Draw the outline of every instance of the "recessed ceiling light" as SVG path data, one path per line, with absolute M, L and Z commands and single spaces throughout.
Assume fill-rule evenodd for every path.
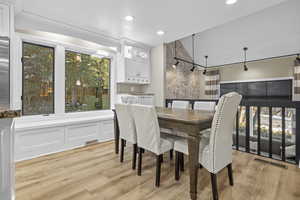
M 226 4 L 229 5 L 235 4 L 237 1 L 238 0 L 226 0 Z
M 129 15 L 125 17 L 125 20 L 130 22 L 131 21 L 135 20 L 134 19 L 134 17 Z
M 161 36 L 165 34 L 165 32 L 161 30 L 158 30 L 157 33 L 157 35 Z

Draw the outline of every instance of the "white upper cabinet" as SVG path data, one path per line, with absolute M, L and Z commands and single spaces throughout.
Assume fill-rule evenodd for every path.
M 0 37 L 8 37 L 10 36 L 9 31 L 9 22 L 10 24 L 9 15 L 9 6 L 2 4 L 0 4 Z
M 150 64 L 150 50 L 148 49 L 130 45 L 123 44 L 125 45 L 122 45 L 121 53 L 118 58 L 118 82 L 121 83 L 146 84 L 150 84 L 151 77 Z

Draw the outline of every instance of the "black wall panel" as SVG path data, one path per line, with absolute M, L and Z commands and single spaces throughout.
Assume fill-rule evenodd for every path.
M 287 98 L 291 99 L 292 95 L 292 81 L 291 79 L 289 80 L 267 81 L 251 82 L 226 83 L 222 84 L 221 83 L 220 89 L 221 87 L 221 95 L 225 94 L 229 92 L 235 91 L 241 94 L 245 97 L 278 97 Z
M 271 96 L 288 96 L 292 94 L 292 84 L 288 84 L 291 82 L 289 81 L 284 80 L 282 81 L 273 81 L 267 82 L 267 86 L 268 90 L 267 89 L 268 94 L 266 95 Z
M 248 95 L 246 95 L 252 97 L 267 96 L 267 86 L 266 82 L 251 82 L 249 83 L 248 84 Z
M 240 94 L 244 96 L 247 96 L 248 92 L 248 83 L 236 83 L 236 91 Z
M 221 84 L 220 88 L 221 86 L 221 95 L 231 92 L 237 91 L 236 90 L 236 84 L 234 83 L 230 83 L 226 84 Z

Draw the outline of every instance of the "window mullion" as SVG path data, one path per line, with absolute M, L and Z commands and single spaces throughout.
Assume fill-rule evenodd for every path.
M 54 87 L 55 95 L 55 114 L 64 114 L 65 112 L 65 48 L 62 46 L 58 45 L 55 49 L 55 71 L 54 69 L 55 77 L 55 89 Z

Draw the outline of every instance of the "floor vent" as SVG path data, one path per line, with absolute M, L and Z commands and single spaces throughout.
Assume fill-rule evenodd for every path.
M 87 140 L 86 145 L 93 145 L 98 143 L 98 140 L 90 140 L 92 141 L 88 141 Z
M 270 161 L 258 158 L 256 158 L 253 160 L 260 162 L 272 165 L 278 167 L 286 169 L 288 168 L 286 165 Z

